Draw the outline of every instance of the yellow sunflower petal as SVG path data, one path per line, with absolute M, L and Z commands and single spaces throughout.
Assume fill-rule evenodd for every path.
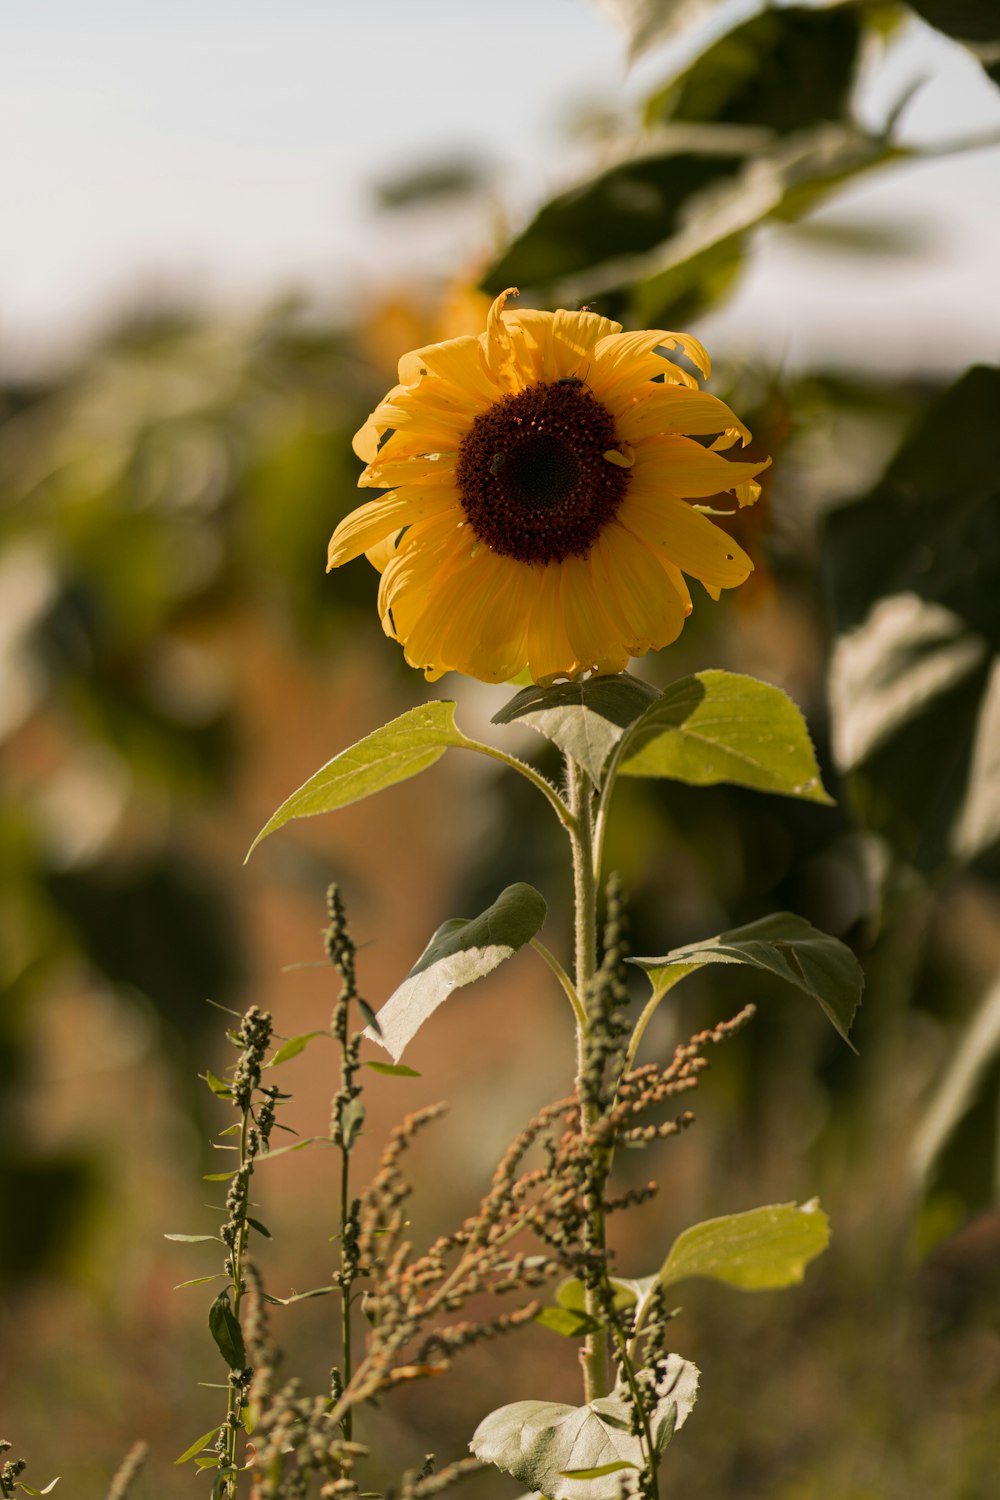
M 616 427 L 621 439 L 635 446 L 650 438 L 668 435 L 709 435 L 719 433 L 729 438 L 728 447 L 738 436 L 744 445 L 750 440 L 750 432 L 725 403 L 708 393 L 683 387 L 665 386 L 651 386 L 626 404 L 614 406 Z
M 671 497 L 662 497 L 652 502 L 629 495 L 619 514 L 619 522 L 637 537 L 651 542 L 662 550 L 678 568 L 708 585 L 729 588 L 742 583 L 753 569 L 752 560 L 730 536 L 685 502 Z
M 456 491 L 450 486 L 436 488 L 422 487 L 403 487 L 369 502 L 353 511 L 341 521 L 329 542 L 327 571 L 368 551 L 392 532 L 445 511 L 454 510 L 456 519 L 460 521 L 462 514 Z
M 631 494 L 655 495 L 661 493 L 695 499 L 726 492 L 750 480 L 768 466 L 771 461 L 741 462 L 731 461 L 685 437 L 668 435 L 634 442 L 635 461 L 632 471 Z
M 595 576 L 600 580 L 602 602 L 622 631 L 624 645 L 630 655 L 641 655 L 650 649 L 658 649 L 676 639 L 682 629 L 688 608 L 656 555 L 630 532 L 613 522 L 603 533 L 592 555 Z
M 445 515 L 419 522 L 405 531 L 382 575 L 378 603 L 384 629 L 404 643 L 423 611 L 434 602 L 439 569 L 471 543 L 467 529 L 455 523 L 451 516 Z
M 380 459 L 366 467 L 358 481 L 359 487 L 393 488 L 399 485 L 435 485 L 448 481 L 454 473 L 458 460 L 457 453 L 439 453 L 384 461 Z
M 587 383 L 599 399 L 613 401 L 620 399 L 634 388 L 640 388 L 659 376 L 666 385 L 697 389 L 699 381 L 693 376 L 655 351 L 663 347 L 673 347 L 681 340 L 687 352 L 690 345 L 692 361 L 701 370 L 708 359 L 702 346 L 688 336 L 673 334 L 663 329 L 637 333 L 624 333 L 602 338 L 594 348 Z
M 451 386 L 459 399 L 486 404 L 495 399 L 498 391 L 483 363 L 481 342 L 479 336 L 464 336 L 435 344 L 404 355 L 399 362 L 399 379 L 402 385 L 412 388 L 420 386 L 429 376 Z
M 530 610 L 530 596 L 533 583 L 533 570 L 496 555 L 489 548 L 479 547 L 458 569 L 441 593 L 439 603 L 448 623 L 441 641 L 442 660 L 449 667 L 486 681 L 503 682 L 516 675 L 524 665 L 524 641 Z
M 401 531 L 396 531 L 391 533 L 380 542 L 365 551 L 365 557 L 381 575 L 395 554 Z
M 588 558 L 571 555 L 560 565 L 563 573 L 562 599 L 568 636 L 576 659 L 584 670 L 593 670 L 600 675 L 620 672 L 627 666 L 629 654 L 622 641 L 620 631 L 604 609 Z
M 545 682 L 557 676 L 572 676 L 583 669 L 570 643 L 562 601 L 563 567 L 557 563 L 551 563 L 539 570 L 526 641 L 526 651 L 529 670 L 534 681 Z

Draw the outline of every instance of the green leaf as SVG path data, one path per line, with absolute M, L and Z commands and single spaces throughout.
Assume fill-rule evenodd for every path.
M 817 1002 L 841 1036 L 849 1043 L 848 1033 L 861 997 L 864 980 L 860 965 L 847 947 L 795 914 L 777 913 L 704 941 L 678 948 L 661 957 L 637 957 L 628 960 L 645 971 L 657 997 L 661 998 L 675 983 L 698 968 L 710 964 L 744 964 L 781 978 Z
M 535 1314 L 534 1321 L 563 1337 L 574 1339 L 579 1339 L 598 1329 L 600 1324 L 584 1312 L 563 1307 L 544 1306 Z
M 263 1223 L 255 1218 L 247 1216 L 247 1223 L 258 1233 L 268 1239 L 272 1238 L 271 1233 Z
M 220 1424 L 217 1423 L 196 1441 L 179 1457 L 174 1461 L 177 1466 L 192 1459 L 204 1449 L 210 1441 L 214 1442 L 220 1430 Z
M 801 1283 L 807 1264 L 824 1250 L 829 1242 L 829 1220 L 814 1200 L 799 1207 L 793 1203 L 772 1205 L 699 1223 L 682 1232 L 675 1241 L 657 1278 L 664 1287 L 692 1277 L 710 1278 L 745 1290 L 778 1289 Z
M 407 1077 L 418 1077 L 422 1076 L 420 1072 L 406 1065 L 384 1063 L 379 1061 L 369 1060 L 364 1065 L 374 1072 L 384 1076 Z
M 359 1096 L 347 1101 L 341 1110 L 340 1121 L 343 1137 L 343 1147 L 347 1152 L 351 1149 L 364 1122 L 366 1115 L 365 1107 Z
M 824 121 L 836 121 L 845 117 L 855 77 L 865 18 L 849 9 L 821 10 L 790 7 L 768 10 L 734 27 L 705 50 L 693 64 L 650 99 L 647 106 L 647 124 L 670 120 L 760 125 L 781 133 L 802 130 Z
M 219 1235 L 202 1234 L 166 1233 L 164 1237 L 171 1241 L 188 1243 L 205 1242 L 211 1241 L 219 1243 Z
M 561 1283 L 556 1292 L 558 1302 L 565 1309 L 580 1313 L 584 1313 L 586 1306 L 586 1290 L 582 1281 L 577 1278 L 571 1278 Z M 618 1278 L 611 1278 L 611 1284 L 615 1289 L 614 1305 L 618 1310 L 631 1305 L 636 1301 L 637 1295 L 633 1284 Z
M 324 1029 L 301 1034 L 286 1040 L 276 1051 L 269 1061 L 267 1066 L 271 1067 L 279 1065 L 300 1054 L 312 1040 L 320 1036 L 329 1037 L 329 1031 Z
M 829 804 L 833 801 L 823 788 L 809 735 L 800 710 L 780 689 L 747 676 L 709 669 L 675 683 L 631 726 L 621 743 L 617 768 L 619 775 L 664 777 L 700 786 L 725 782 Z
M 680 229 L 688 200 L 742 171 L 751 155 L 749 143 L 741 141 L 737 150 L 729 139 L 716 145 L 680 138 L 676 149 L 655 151 L 619 162 L 587 182 L 551 199 L 487 274 L 481 285 L 492 295 L 511 285 L 549 292 L 568 280 L 601 265 L 650 253 Z
M 630 1432 L 630 1409 L 618 1387 L 610 1395 L 580 1407 L 545 1401 L 523 1401 L 502 1407 L 485 1418 L 476 1431 L 470 1445 L 477 1457 L 511 1474 L 516 1480 L 552 1500 L 617 1500 L 621 1485 L 606 1481 L 622 1467 L 643 1468 L 641 1440 Z M 698 1369 L 677 1355 L 669 1355 L 658 1391 L 659 1399 L 650 1419 L 657 1456 L 686 1418 L 697 1399 Z
M 232 1098 L 232 1089 L 231 1085 L 220 1079 L 210 1070 L 206 1070 L 205 1074 L 201 1075 L 208 1086 L 215 1095 L 222 1098 Z
M 450 745 L 477 748 L 454 725 L 454 702 L 438 701 L 417 706 L 338 754 L 311 777 L 278 808 L 254 840 L 247 857 L 263 839 L 293 818 L 311 816 L 335 810 L 410 778 L 433 765 Z
M 825 542 L 828 585 L 839 635 L 830 676 L 835 756 L 848 775 L 851 798 L 864 821 L 890 842 L 898 854 L 928 873 L 975 859 L 1000 843 L 1000 551 L 995 538 L 1000 499 L 992 426 L 1000 401 L 1000 369 L 978 367 L 969 371 L 930 407 L 871 494 L 829 516 Z
M 573 1469 L 562 1471 L 561 1477 L 569 1479 L 584 1480 L 601 1478 L 609 1474 L 628 1469 L 636 1470 L 638 1465 L 624 1460 L 616 1460 L 594 1468 L 587 1468 Z
M 242 1370 L 246 1365 L 246 1355 L 241 1327 L 238 1319 L 234 1313 L 230 1304 L 228 1291 L 222 1291 L 212 1304 L 209 1311 L 209 1329 L 220 1352 L 231 1369 Z
M 60 1476 L 57 1476 L 44 1487 L 40 1489 L 34 1487 L 21 1480 L 15 1481 L 15 1487 L 20 1489 L 26 1494 L 32 1496 L 42 1496 L 51 1493 L 59 1481 Z
M 202 1285 L 207 1283 L 224 1277 L 227 1273 L 221 1271 L 212 1274 L 191 1279 L 175 1285 L 173 1290 L 185 1289 L 193 1286 Z
M 525 944 L 539 931 L 545 918 L 546 904 L 539 892 L 523 882 L 508 886 L 487 910 L 474 919 L 450 919 L 440 927 L 403 984 L 399 986 L 378 1013 L 380 1041 L 398 1062 L 408 1043 L 439 1005 L 455 990 L 484 977 Z
M 531 686 L 522 690 L 495 715 L 492 722 L 499 725 L 522 720 L 543 735 L 584 768 L 596 785 L 599 781 L 608 758 L 624 732 L 659 696 L 656 689 L 626 673 L 617 675 L 591 678 L 579 683 L 563 683 L 550 687 Z
M 331 1294 L 336 1289 L 330 1285 L 316 1288 L 284 1298 L 269 1295 L 267 1300 L 276 1305 L 288 1306 L 297 1302 Z

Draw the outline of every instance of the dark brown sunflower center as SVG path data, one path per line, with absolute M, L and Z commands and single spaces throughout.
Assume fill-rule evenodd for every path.
M 613 417 L 580 381 L 562 381 L 532 386 L 515 395 L 504 396 L 476 418 L 460 448 L 457 478 L 463 510 L 478 538 L 498 553 L 524 563 L 562 561 L 570 555 L 586 556 L 599 535 L 618 510 L 628 486 L 628 470 L 603 456 L 619 447 Z

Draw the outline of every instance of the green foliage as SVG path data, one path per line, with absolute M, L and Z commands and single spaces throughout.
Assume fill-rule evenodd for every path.
M 833 801 L 823 788 L 808 731 L 800 711 L 780 689 L 745 676 L 715 670 L 700 672 L 673 685 L 633 723 L 621 741 L 616 762 L 616 773 L 628 776 L 665 777 L 697 786 L 726 782 L 827 804 Z
M 659 696 L 656 689 L 627 673 L 612 676 L 588 678 L 581 682 L 561 683 L 548 687 L 531 686 L 523 689 L 493 717 L 492 723 L 503 724 L 521 721 L 538 731 L 585 769 L 595 784 L 599 783 L 610 755 L 628 727 Z
M 454 724 L 454 702 L 439 701 L 417 706 L 332 758 L 280 806 L 257 835 L 249 853 L 266 837 L 291 819 L 333 811 L 416 775 L 434 764 L 449 746 L 472 745 Z
M 864 981 L 861 967 L 847 946 L 815 928 L 804 919 L 788 913 L 777 913 L 697 944 L 686 945 L 658 958 L 642 957 L 628 959 L 646 972 L 653 989 L 652 1007 L 682 978 L 707 964 L 747 965 L 776 976 L 816 1001 L 846 1042 L 861 995 Z
M 1000 552 L 997 523 L 1000 501 L 992 430 L 1000 399 L 1000 370 L 981 367 L 970 371 L 932 405 L 869 496 L 831 515 L 827 529 L 827 574 L 840 639 L 835 656 L 831 692 L 838 759 L 850 773 L 851 795 L 864 820 L 886 837 L 901 855 L 927 872 L 977 858 L 1000 840 L 1000 670 Z
M 759 125 L 785 133 L 844 118 L 847 114 L 866 20 L 860 8 L 841 7 L 824 10 L 790 7 L 767 10 L 738 26 L 714 43 L 686 70 L 647 102 L 647 122 L 671 120 Z
M 686 1229 L 677 1237 L 656 1279 L 665 1287 L 692 1277 L 708 1278 L 745 1290 L 779 1289 L 802 1283 L 807 1264 L 825 1249 L 829 1242 L 829 1220 L 814 1201 L 798 1207 L 794 1203 L 767 1206 L 706 1221 Z
M 521 1401 L 499 1408 L 484 1419 L 476 1430 L 470 1445 L 477 1457 L 504 1470 L 528 1488 L 554 1500 L 617 1500 L 621 1484 L 613 1476 L 625 1468 L 640 1470 L 645 1467 L 641 1440 L 631 1432 L 631 1409 L 620 1386 L 609 1395 L 581 1407 L 546 1401 Z M 661 1394 L 651 1423 L 656 1454 L 660 1455 L 692 1410 L 697 1395 L 698 1371 L 694 1365 L 673 1354 L 660 1381 Z
M 209 1329 L 220 1353 L 231 1369 L 241 1371 L 246 1365 L 246 1352 L 239 1320 L 234 1313 L 230 1302 L 228 1290 L 223 1290 L 210 1306 L 208 1318 Z
M 506 888 L 486 910 L 474 919 L 453 918 L 441 925 L 404 982 L 393 993 L 378 1013 L 379 1039 L 398 1063 L 403 1051 L 427 1019 L 453 991 L 486 976 L 535 936 L 545 920 L 546 904 L 542 896 L 528 884 L 518 883 Z

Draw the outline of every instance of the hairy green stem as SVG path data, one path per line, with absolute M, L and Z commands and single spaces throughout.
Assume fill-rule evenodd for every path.
M 593 792 L 587 773 L 567 756 L 568 801 L 573 818 L 570 834 L 573 858 L 575 925 L 575 967 L 576 993 L 583 1010 L 582 1020 L 578 1017 L 577 1039 L 578 1045 L 577 1088 L 581 1111 L 581 1130 L 588 1133 L 597 1122 L 597 1104 L 585 1100 L 584 1077 L 587 1026 L 586 997 L 596 966 L 597 934 L 597 871 L 594 864 L 593 833 Z M 596 1291 L 588 1289 L 586 1295 L 586 1311 L 592 1319 L 602 1325 L 586 1337 L 583 1355 L 584 1396 L 587 1403 L 605 1394 L 608 1387 L 609 1345 L 607 1329 L 603 1326 L 600 1299 Z M 599 1255 L 606 1249 L 605 1219 L 601 1202 L 604 1177 L 597 1187 L 597 1200 L 591 1216 L 591 1244 Z

